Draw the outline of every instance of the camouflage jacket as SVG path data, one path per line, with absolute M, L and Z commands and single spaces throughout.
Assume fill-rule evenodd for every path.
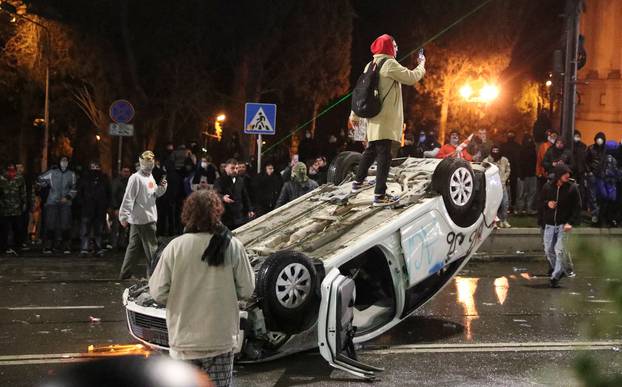
M 10 180 L 3 176 L 0 176 L 0 216 L 17 216 L 21 215 L 22 211 L 25 207 L 27 203 L 26 196 L 26 186 L 24 178 L 22 176 L 18 176 L 11 180 Z

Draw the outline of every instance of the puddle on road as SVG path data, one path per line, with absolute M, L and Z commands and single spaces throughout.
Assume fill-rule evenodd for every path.
M 479 278 L 458 277 L 455 277 L 455 281 L 457 292 L 457 300 L 462 306 L 464 310 L 464 323 L 467 340 L 473 340 L 471 326 L 472 321 L 479 318 L 479 317 L 474 298 L 475 291 L 476 291 Z

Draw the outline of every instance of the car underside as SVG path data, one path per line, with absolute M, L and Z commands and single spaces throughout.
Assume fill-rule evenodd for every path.
M 376 337 L 406 318 L 438 292 L 468 260 L 491 231 L 494 218 L 501 199 L 501 190 L 497 167 L 487 164 L 472 164 L 459 159 L 397 159 L 393 161 L 387 186 L 387 193 L 400 196 L 400 202 L 390 207 L 371 207 L 375 176 L 373 167 L 362 190 L 352 194 L 350 182 L 361 155 L 344 151 L 331 165 L 329 175 L 332 184 L 327 184 L 235 230 L 234 234 L 244 245 L 256 275 L 256 290 L 251 300 L 240 302 L 240 330 L 237 359 L 241 362 L 265 361 L 319 346 L 322 354 L 332 365 L 366 378 L 379 370 L 356 362 L 352 344 Z M 138 339 L 156 348 L 167 349 L 166 310 L 150 298 L 146 284 L 138 284 L 123 293 L 130 332 Z M 352 300 L 346 305 L 339 305 L 349 296 Z

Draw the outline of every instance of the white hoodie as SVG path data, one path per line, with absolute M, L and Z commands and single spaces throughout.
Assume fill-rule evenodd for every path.
M 129 178 L 121 206 L 119 210 L 119 218 L 120 222 L 126 221 L 131 224 L 141 225 L 156 222 L 157 220 L 156 198 L 162 196 L 166 191 L 166 186 L 158 186 L 150 172 L 148 176 L 139 170 Z

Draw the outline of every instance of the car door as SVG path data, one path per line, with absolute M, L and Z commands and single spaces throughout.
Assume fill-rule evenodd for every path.
M 374 378 L 376 372 L 384 370 L 361 363 L 357 360 L 352 340 L 357 330 L 353 325 L 354 307 L 356 292 L 354 280 L 341 274 L 337 268 L 333 268 L 322 281 L 321 290 L 321 300 L 318 321 L 318 344 L 321 354 L 328 362 L 332 366 L 363 378 L 370 379 Z

